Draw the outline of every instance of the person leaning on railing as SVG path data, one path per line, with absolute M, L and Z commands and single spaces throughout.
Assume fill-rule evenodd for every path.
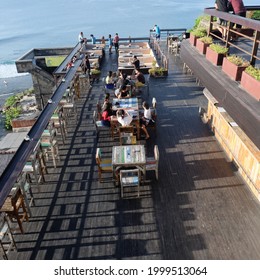
M 228 2 L 228 6 L 230 10 L 232 9 L 235 15 L 243 17 L 246 17 L 246 9 L 242 0 L 229 0 Z M 241 32 L 242 25 L 236 24 L 236 30 L 239 32 Z M 238 35 L 236 34 L 234 34 L 231 39 L 233 39 L 233 40 L 238 38 Z M 235 24 L 231 23 L 231 27 L 233 27 L 233 25 Z
M 219 11 L 224 12 L 228 12 L 228 0 L 216 0 L 215 3 L 215 9 L 217 9 Z M 222 38 L 225 39 L 226 37 L 226 31 L 227 21 L 220 18 L 218 20 L 219 25 L 218 29 L 221 33 L 222 34 Z M 222 26 L 224 27 L 221 27 Z

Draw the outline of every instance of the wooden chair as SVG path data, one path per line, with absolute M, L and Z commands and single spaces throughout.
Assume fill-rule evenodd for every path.
M 16 244 L 10 227 L 9 223 L 5 214 L 3 213 L 1 213 L 0 218 L 0 257 L 5 260 L 9 259 L 8 258 L 8 253 L 13 250 L 17 250 Z
M 130 188 L 137 187 L 137 193 L 139 198 L 140 194 L 140 170 L 138 169 L 131 169 L 127 170 L 120 170 L 120 176 L 121 194 L 122 199 L 124 196 L 124 189 L 126 188 Z
M 93 113 L 93 121 L 98 137 L 101 130 L 102 131 L 109 131 L 111 130 L 110 127 L 106 126 L 103 125 L 101 121 L 102 120 L 98 120 L 97 112 L 95 110 Z
M 44 131 L 41 137 L 40 144 L 44 155 L 47 161 L 50 155 L 51 156 L 53 160 L 53 164 L 56 169 L 57 164 L 56 160 L 60 160 L 59 155 L 58 143 L 56 139 L 56 132 L 52 123 L 49 123 L 49 125 L 47 129 L 45 130 Z
M 146 162 L 146 171 L 152 170 L 155 171 L 156 176 L 156 180 L 158 180 L 158 177 L 159 173 L 158 175 L 159 167 L 158 169 L 159 163 L 159 152 L 158 147 L 156 144 L 154 147 L 154 157 L 147 157 Z
M 32 182 L 32 176 L 34 177 L 34 181 L 36 184 L 39 191 L 40 189 L 40 185 L 38 185 L 42 182 L 45 182 L 44 174 L 44 170 L 46 173 L 46 168 L 44 158 L 43 160 L 43 156 L 40 145 L 40 141 L 39 141 L 34 150 L 27 160 L 23 169 L 22 172 L 27 174 L 29 178 L 29 181 Z
M 119 129 L 119 135 L 120 145 L 131 144 L 136 144 L 136 136 L 134 136 L 134 127 L 132 126 L 120 126 Z
M 0 208 L 0 212 L 4 212 L 7 214 L 11 221 L 16 220 L 20 229 L 21 233 L 24 233 L 23 225 L 22 224 L 24 220 L 28 221 L 29 220 L 26 207 L 24 200 L 24 197 L 20 188 L 18 187 L 12 189 L 9 195 L 6 199 L 1 209 Z
M 64 116 L 66 120 L 67 122 L 68 120 L 71 116 L 75 118 L 77 121 L 77 109 L 75 101 L 75 99 L 74 94 L 71 98 L 70 102 L 66 102 L 62 104 L 62 108 L 64 113 Z
M 62 140 L 63 144 L 65 144 L 65 140 L 67 135 L 67 129 L 66 120 L 64 116 L 63 109 L 61 108 L 58 110 L 52 115 L 51 120 L 52 121 L 57 134 L 57 135 L 61 135 Z
M 19 176 L 14 186 L 14 188 L 20 188 L 23 196 L 25 205 L 27 210 L 27 213 L 29 213 L 29 216 L 32 217 L 31 207 L 32 205 L 35 206 L 34 196 L 32 190 L 30 182 L 30 179 L 27 173 L 22 172 Z
M 99 181 L 100 183 L 102 179 L 102 174 L 105 173 L 111 173 L 111 176 L 113 171 L 112 168 L 112 159 L 110 158 L 104 158 L 102 157 L 102 153 L 100 148 L 97 148 L 96 153 L 96 162 L 98 167 L 98 171 Z

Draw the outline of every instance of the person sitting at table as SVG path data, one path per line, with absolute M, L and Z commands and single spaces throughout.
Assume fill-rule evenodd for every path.
M 115 82 L 113 76 L 113 72 L 111 71 L 109 71 L 107 76 L 105 80 L 105 85 L 107 89 L 114 89 L 115 85 Z
M 140 70 L 141 69 L 136 69 L 135 73 L 135 77 L 136 81 L 134 86 L 135 88 L 134 90 L 135 94 L 138 93 L 140 93 L 140 88 L 144 86 L 145 84 L 145 78 L 143 74 Z
M 125 98 L 129 98 L 131 97 L 130 94 L 129 90 L 126 85 L 121 86 L 119 89 L 118 88 L 115 92 L 116 97 L 119 99 Z
M 109 116 L 114 115 L 116 115 L 116 110 L 115 112 L 112 108 L 112 103 L 110 101 L 110 95 L 111 94 L 107 93 L 106 92 L 104 102 L 101 108 L 102 113 L 105 109 L 106 108 L 108 108 L 108 112 Z
M 111 125 L 110 120 L 111 122 L 111 112 L 112 110 L 109 104 L 105 104 L 104 109 L 101 116 L 102 119 L 101 120 L 102 125 L 105 126 L 110 127 Z
M 133 59 L 131 63 L 134 65 L 135 69 L 139 69 L 140 67 L 140 61 L 135 54 L 133 57 Z
M 119 110 L 118 110 L 116 114 L 118 122 L 123 126 L 129 126 L 132 121 L 133 118 L 132 117 L 128 112 L 129 111 L 121 109 Z
M 142 104 L 142 106 L 144 110 L 144 114 L 142 118 L 140 119 L 140 123 L 141 127 L 144 132 L 146 136 L 145 138 L 147 141 L 150 137 L 146 127 L 152 122 L 153 122 L 151 110 L 148 103 L 145 100 Z

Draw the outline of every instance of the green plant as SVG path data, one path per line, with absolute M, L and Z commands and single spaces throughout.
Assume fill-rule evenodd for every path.
M 102 72 L 98 69 L 92 69 L 91 71 L 91 75 L 98 75 Z
M 209 45 L 209 48 L 218 53 L 219 54 L 227 54 L 228 52 L 228 48 L 225 47 L 217 43 L 215 44 L 216 43 L 211 43 L 213 44 Z
M 251 65 L 245 69 L 245 72 L 256 79 L 256 80 L 260 81 L 260 68 L 256 67 L 254 67 Z
M 15 118 L 17 118 L 20 114 L 22 110 L 20 106 L 16 107 L 11 107 L 7 109 L 4 113 L 5 119 L 5 128 L 9 130 L 10 129 L 12 128 L 11 121 Z
M 152 68 L 148 70 L 149 74 L 155 76 L 164 76 L 165 71 L 167 71 L 167 69 L 162 67 L 152 67 Z
M 198 29 L 193 29 L 190 33 L 194 36 L 199 38 L 203 37 L 207 35 L 207 33 L 206 29 L 202 28 L 196 28 Z
M 206 36 L 199 38 L 199 40 L 207 44 L 212 44 L 213 40 L 214 39 L 210 36 Z
M 246 67 L 250 65 L 249 61 L 248 61 L 241 57 L 236 55 L 230 55 L 232 56 L 227 56 L 227 59 L 231 62 L 238 66 L 242 66 Z
M 260 20 L 260 11 L 258 10 L 255 11 L 254 10 L 251 16 L 251 19 L 258 20 Z

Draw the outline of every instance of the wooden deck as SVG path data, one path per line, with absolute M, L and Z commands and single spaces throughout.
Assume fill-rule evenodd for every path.
M 32 209 L 33 216 L 28 223 L 24 223 L 25 234 L 14 234 L 19 251 L 10 253 L 9 258 L 29 260 L 38 259 L 208 259 L 260 259 L 260 206 L 237 173 L 234 166 L 226 160 L 225 155 L 206 125 L 202 123 L 198 113 L 199 106 L 205 107 L 206 99 L 202 92 L 203 88 L 197 85 L 193 76 L 183 74 L 180 59 L 171 57 L 169 76 L 165 79 L 150 80 L 150 103 L 153 96 L 157 98 L 158 120 L 157 138 L 151 131 L 152 140 L 147 141 L 147 153 L 151 154 L 155 143 L 159 145 L 160 159 L 159 181 L 157 182 L 153 173 L 147 173 L 147 180 L 141 188 L 140 199 L 120 199 L 120 191 L 109 179 L 104 183 L 98 183 L 97 168 L 95 162 L 95 152 L 97 147 L 102 147 L 110 155 L 114 143 L 108 134 L 102 133 L 97 141 L 96 135 L 92 120 L 92 114 L 98 100 L 104 99 L 100 82 L 95 84 L 89 94 L 81 97 L 78 101 L 78 109 L 79 119 L 77 123 L 72 119 L 69 125 L 69 134 L 65 145 L 60 145 L 61 161 L 57 169 L 49 168 L 49 172 L 40 192 L 34 191 L 36 204 Z M 103 77 L 110 70 L 117 70 L 116 56 L 113 52 L 111 56 L 106 55 L 103 67 Z

